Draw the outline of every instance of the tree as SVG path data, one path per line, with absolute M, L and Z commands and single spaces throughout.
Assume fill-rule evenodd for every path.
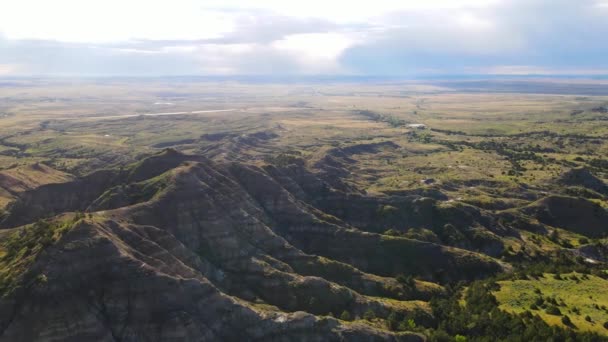
M 374 319 L 376 317 L 374 311 L 371 309 L 369 309 L 364 313 L 363 318 L 366 320 L 370 321 Z
M 398 282 L 410 288 L 415 287 L 415 282 L 414 278 L 410 275 L 406 276 L 402 274 L 401 274 L 396 277 L 396 278 Z
M 345 310 L 341 313 L 340 318 L 340 319 L 346 321 L 350 321 L 352 319 L 350 313 L 346 310 Z
M 309 300 L 309 304 L 308 302 L 310 308 L 314 308 L 317 304 L 317 299 L 315 297 L 311 297 Z
M 392 330 L 396 330 L 398 326 L 399 322 L 399 318 L 398 314 L 394 311 L 392 311 L 389 315 L 387 319 L 387 324 L 389 329 Z
M 460 335 L 459 334 L 455 336 L 454 339 L 455 342 L 466 342 L 467 340 L 466 336 Z
M 416 329 L 417 325 L 414 320 L 415 319 L 404 319 L 400 324 L 399 326 L 399 330 L 411 331 L 415 329 Z
M 552 315 L 557 315 L 557 316 L 561 315 L 561 313 L 560 309 L 553 305 L 552 305 L 548 307 L 547 306 L 546 313 Z

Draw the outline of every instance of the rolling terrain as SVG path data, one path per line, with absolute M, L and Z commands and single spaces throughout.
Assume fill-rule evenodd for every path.
M 520 91 L 464 90 L 449 84 L 315 84 L 263 85 L 153 80 L 126 94 L 134 81 L 114 81 L 96 83 L 57 81 L 42 87 L 22 81 L 21 87 L 0 87 L 0 206 L 0 340 L 97 340 L 120 341 L 159 340 L 352 340 L 357 341 L 488 340 L 534 340 L 550 338 L 596 341 L 608 338 L 608 316 L 590 302 L 572 303 L 564 297 L 566 292 L 580 293 L 581 298 L 608 278 L 604 268 L 608 257 L 608 120 L 605 94 L 571 95 L 560 82 L 554 94 Z M 542 291 L 543 302 L 531 309 L 536 290 Z M 559 302 L 560 314 L 551 313 L 553 300 Z

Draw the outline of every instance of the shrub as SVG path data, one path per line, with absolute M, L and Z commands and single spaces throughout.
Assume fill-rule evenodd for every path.
M 455 342 L 466 342 L 467 340 L 466 336 L 460 335 L 459 334 L 455 336 L 454 339 Z
M 399 322 L 399 316 L 395 311 L 391 312 L 387 318 L 387 324 L 389 329 L 391 330 L 395 330 L 398 328 Z
M 563 316 L 561 320 L 564 325 L 568 326 L 572 326 L 572 323 L 569 317 L 570 316 L 564 315 L 566 316 Z
M 364 319 L 369 321 L 373 320 L 376 316 L 373 310 L 369 309 L 364 313 L 363 317 Z
M 553 305 L 550 306 L 546 308 L 548 309 L 545 310 L 547 314 L 553 315 L 557 315 L 557 316 L 561 315 L 561 313 L 560 309 Z
M 395 207 L 390 205 L 384 205 L 380 207 L 379 206 L 377 213 L 378 213 L 380 217 L 386 218 L 396 214 L 399 210 Z
M 409 319 L 405 319 L 399 323 L 398 328 L 397 330 L 402 331 L 411 331 L 415 329 L 416 325 L 412 319 L 408 320 Z M 412 321 L 413 325 L 413 326 L 409 324 L 409 321 Z M 452 339 L 448 338 L 449 341 L 452 341 L 450 340 Z
M 350 313 L 346 310 L 345 310 L 341 313 L 340 318 L 340 319 L 346 321 L 350 321 L 352 319 Z
M 391 229 L 386 230 L 383 234 L 385 235 L 397 237 L 402 235 L 403 234 L 399 231 L 391 228 Z
M 408 287 L 415 287 L 415 282 L 414 278 L 410 275 L 406 276 L 402 274 L 401 274 L 396 277 L 396 280 L 403 285 L 407 286 Z
M 551 297 L 547 297 L 546 300 L 547 303 L 552 304 L 556 306 L 557 306 L 557 302 L 555 298 Z

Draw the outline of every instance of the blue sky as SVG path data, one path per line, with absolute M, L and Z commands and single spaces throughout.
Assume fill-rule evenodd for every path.
M 0 4 L 0 76 L 36 75 L 61 76 L 83 76 L 234 75 L 395 75 L 400 76 L 481 74 L 608 75 L 608 0 L 378 0 L 370 1 L 208 0 L 204 1 L 186 0 L 159 1 L 149 0 L 3 0 Z

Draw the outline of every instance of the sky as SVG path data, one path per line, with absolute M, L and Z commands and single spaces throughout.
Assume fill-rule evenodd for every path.
M 227 76 L 236 75 L 354 75 L 377 76 L 486 75 L 608 75 L 608 0 L 330 0 L 291 1 L 287 0 L 170 0 L 0 0 L 0 77 L 23 76 L 156 76 L 201 75 Z

